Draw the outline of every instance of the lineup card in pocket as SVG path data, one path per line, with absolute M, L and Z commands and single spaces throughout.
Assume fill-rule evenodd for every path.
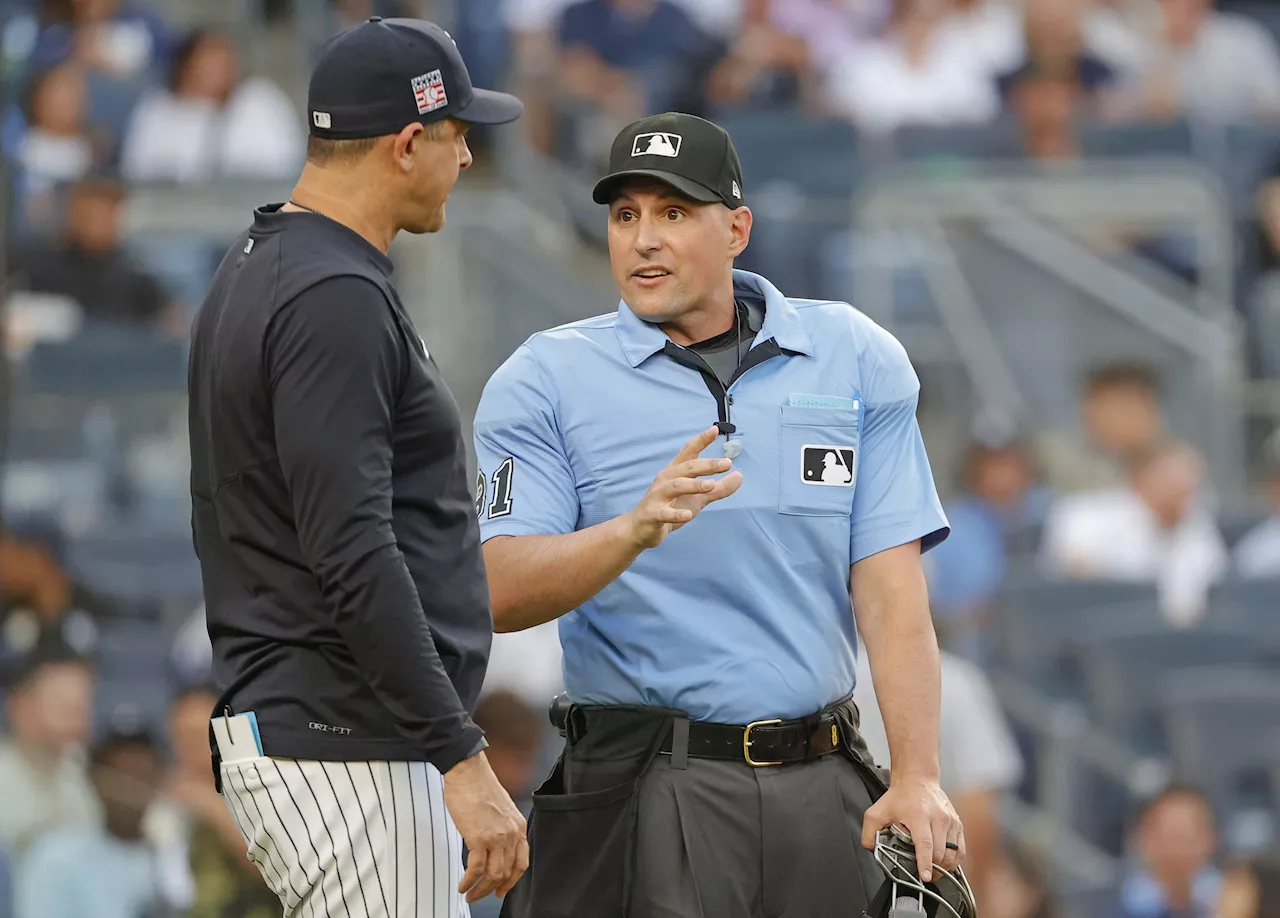
M 840 409 L 847 409 L 856 410 L 860 407 L 858 399 L 833 396 L 794 393 L 789 396 L 789 407 Z
M 230 717 L 218 717 L 212 719 L 211 724 L 222 762 L 228 764 L 253 760 L 261 757 L 263 753 L 255 713 L 250 712 Z

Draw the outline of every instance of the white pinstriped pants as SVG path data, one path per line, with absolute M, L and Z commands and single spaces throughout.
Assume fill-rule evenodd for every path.
M 285 918 L 469 918 L 470 910 L 457 888 L 462 874 L 462 841 L 444 805 L 443 777 L 433 765 L 419 762 L 336 762 L 302 761 L 265 756 L 221 766 L 223 797 L 247 844 L 247 853 L 283 904 Z

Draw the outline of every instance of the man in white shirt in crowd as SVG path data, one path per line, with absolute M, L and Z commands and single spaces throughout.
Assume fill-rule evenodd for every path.
M 1136 106 L 1146 117 L 1163 118 L 1184 115 L 1227 123 L 1280 118 L 1280 54 L 1271 35 L 1260 25 L 1246 17 L 1213 9 L 1214 0 L 1162 0 L 1163 31 L 1151 52 L 1135 98 Z
M 1270 480 L 1269 485 L 1272 508 L 1272 515 L 1247 533 L 1236 546 L 1234 552 L 1234 565 L 1237 573 L 1244 578 L 1280 578 L 1280 428 L 1267 441 L 1263 452 L 1265 467 Z
M 941 783 L 965 826 L 967 854 L 963 867 L 979 901 L 985 901 L 984 886 L 993 880 L 1004 855 L 1001 843 L 998 808 L 1001 795 L 1013 791 L 1023 778 L 1024 762 L 992 687 L 982 670 L 972 663 L 944 650 L 941 655 L 940 767 Z M 866 654 L 860 652 L 854 699 L 859 709 L 861 732 L 877 765 L 891 769 L 888 743 Z
M 1194 625 L 1205 610 L 1209 587 L 1224 574 L 1228 562 L 1225 545 L 1204 494 L 1204 460 L 1193 448 L 1184 443 L 1166 442 L 1132 465 L 1127 487 L 1064 496 L 1050 509 L 1043 533 L 1042 562 L 1051 573 L 1074 578 L 1156 582 L 1165 619 L 1173 626 Z
M 102 820 L 101 810 L 85 771 L 82 752 L 92 727 L 94 677 L 88 662 L 58 641 L 51 639 L 41 642 L 23 662 L 7 701 L 12 738 L 0 744 L 0 844 L 15 860 L 40 834 L 64 825 L 96 825 Z

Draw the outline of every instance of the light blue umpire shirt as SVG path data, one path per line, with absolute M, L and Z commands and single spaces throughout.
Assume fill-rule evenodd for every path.
M 679 361 L 683 350 L 620 302 L 617 312 L 533 335 L 496 371 L 484 390 L 473 428 L 480 470 L 476 496 L 483 537 L 565 534 L 590 527 L 630 511 L 687 440 L 722 419 L 737 429 L 705 450 L 704 457 L 722 457 L 730 439 L 741 445 L 733 464 L 744 476 L 738 493 L 707 506 L 698 517 L 649 550 L 591 600 L 559 619 L 566 690 L 578 704 L 645 704 L 687 711 L 692 719 L 732 724 L 809 715 L 849 693 L 855 684 L 856 642 L 849 590 L 850 565 L 870 555 L 920 538 L 926 551 L 949 532 L 916 419 L 919 382 L 898 340 L 846 303 L 788 299 L 761 276 L 734 270 L 735 296 L 765 300 L 765 319 L 741 370 L 728 387 L 723 411 L 703 374 Z

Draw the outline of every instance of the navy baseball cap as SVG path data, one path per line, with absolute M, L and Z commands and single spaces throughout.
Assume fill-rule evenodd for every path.
M 339 33 L 323 46 L 309 82 L 308 107 L 311 135 L 328 139 L 359 139 L 397 133 L 412 122 L 429 123 L 451 118 L 470 123 L 499 124 L 516 120 L 523 112 L 523 103 L 512 95 L 473 87 L 466 66 L 452 37 L 436 24 L 420 19 L 375 17 Z
M 618 187 L 626 179 L 638 177 L 655 179 L 671 186 L 690 199 L 704 203 L 720 202 L 732 210 L 743 206 L 743 178 L 739 159 L 730 137 L 722 127 L 693 115 L 672 112 L 642 118 L 625 127 L 614 140 L 609 159 L 609 173 L 594 186 L 593 199 L 597 204 L 609 204 L 616 195 Z

